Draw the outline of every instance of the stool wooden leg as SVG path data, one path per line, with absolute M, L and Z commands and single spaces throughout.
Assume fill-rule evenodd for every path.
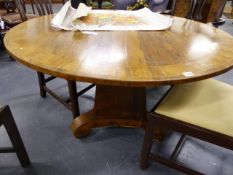
M 3 116 L 4 116 L 4 120 L 3 124 L 9 136 L 12 143 L 14 149 L 22 166 L 25 167 L 29 165 L 30 165 L 30 161 L 27 153 L 22 140 L 19 132 L 13 117 L 9 107 L 8 105 L 4 110 L 6 110 L 3 112 L 5 112 Z
M 78 98 L 77 91 L 76 82 L 74 81 L 68 81 L 68 84 L 70 99 L 73 117 L 74 119 L 78 116 L 80 115 L 79 107 Z
M 46 86 L 45 81 L 45 77 L 43 73 L 39 72 L 37 72 L 39 83 L 40 93 L 41 97 L 44 97 L 42 98 L 46 97 L 46 90 L 43 88 Z
M 149 116 L 146 128 L 145 135 L 144 139 L 143 146 L 142 150 L 141 155 L 140 165 L 141 169 L 146 169 L 148 165 L 149 156 L 151 149 L 152 143 L 154 136 L 154 120 Z

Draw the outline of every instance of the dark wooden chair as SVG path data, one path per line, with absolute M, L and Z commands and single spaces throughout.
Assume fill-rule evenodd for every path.
M 22 20 L 21 12 L 19 12 L 19 4 L 21 8 L 20 10 L 23 10 L 25 15 L 27 19 L 31 19 L 36 17 L 36 15 L 34 14 L 30 14 L 26 13 L 26 9 L 25 2 L 24 0 L 16 0 L 18 1 L 10 0 L 6 0 L 6 7 L 7 11 L 8 11 L 6 15 L 2 16 L 2 20 L 4 21 L 6 26 L 10 28 L 13 27 L 18 24 L 24 21 L 25 20 Z
M 13 147 L 10 147 L 0 148 L 0 153 L 10 153 L 15 152 L 20 162 L 23 167 L 28 167 L 26 166 L 30 165 L 30 161 L 27 153 L 22 140 L 19 132 L 13 117 L 10 109 L 9 106 L 4 106 L 0 104 L 0 126 L 4 126 L 9 136 L 12 143 Z
M 208 80 L 204 80 L 197 82 L 178 85 L 171 88 L 165 96 L 159 103 L 153 113 L 149 114 L 147 125 L 142 152 L 141 153 L 141 168 L 143 169 L 147 168 L 148 160 L 152 159 L 169 167 L 174 168 L 188 174 L 201 174 L 201 173 L 186 167 L 180 163 L 175 161 L 187 135 L 221 146 L 228 149 L 233 150 L 233 108 L 230 106 L 233 102 L 233 88 L 232 86 L 216 80 L 210 79 Z M 155 129 L 156 127 L 170 129 L 182 133 L 182 135 L 169 159 L 167 159 L 151 153 L 151 148 Z
M 188 14 L 187 13 L 186 18 L 198 21 L 203 21 L 203 16 L 206 5 L 208 1 L 206 0 L 191 0 L 190 4 L 190 8 Z M 227 0 L 222 0 L 220 4 L 218 4 L 218 10 L 214 20 L 213 19 L 212 24 L 216 27 L 217 27 L 224 24 L 225 22 L 225 20 L 221 18 L 225 5 Z
M 40 92 L 41 97 L 46 97 L 46 92 L 53 96 L 55 98 L 69 109 L 72 111 L 73 117 L 74 118 L 75 118 L 80 115 L 79 107 L 78 102 L 78 97 L 80 96 L 90 89 L 96 85 L 92 84 L 83 89 L 78 92 L 77 91 L 76 82 L 74 81 L 68 81 L 68 86 L 70 97 L 69 99 L 63 99 L 49 88 L 45 84 L 57 77 L 51 76 L 47 76 L 43 73 L 41 72 L 37 72 L 39 84 Z M 39 14 L 39 16 L 53 14 L 52 4 L 51 0 L 32 0 L 33 7 L 35 7 L 34 12 Z M 27 16 L 25 12 L 24 7 L 21 2 L 23 0 L 13 0 L 15 1 L 22 20 L 23 21 L 24 21 L 28 20 Z
M 201 173 L 183 166 L 175 161 L 176 158 L 185 139 L 186 134 L 202 140 L 222 146 L 229 149 L 233 149 L 233 119 L 231 107 L 229 107 L 230 102 L 233 102 L 233 87 L 212 79 L 208 80 L 205 80 L 198 82 L 174 86 L 168 92 L 156 106 L 151 114 L 149 114 L 141 157 L 141 168 L 144 169 L 147 167 L 149 158 L 158 162 L 181 171 L 188 174 L 201 174 Z M 166 159 L 151 153 L 151 148 L 154 136 L 157 127 L 162 128 L 171 129 L 183 133 L 175 148 L 170 158 Z M 192 0 L 189 12 L 186 17 L 193 20 L 202 21 L 203 17 L 203 12 L 206 0 Z M 225 122 L 229 119 L 229 123 Z M 223 2 L 224 6 L 225 2 Z

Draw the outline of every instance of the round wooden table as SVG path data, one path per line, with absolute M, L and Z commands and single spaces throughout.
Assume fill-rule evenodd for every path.
M 76 137 L 80 137 L 89 133 L 92 128 L 106 126 L 136 127 L 143 127 L 146 119 L 146 103 L 145 88 L 149 86 L 171 85 L 205 79 L 223 73 L 232 68 L 233 64 L 233 37 L 226 33 L 209 25 L 204 24 L 182 18 L 174 17 L 174 23 L 169 29 L 162 31 L 107 31 L 97 32 L 99 35 L 90 35 L 79 32 L 58 31 L 50 27 L 51 16 L 46 16 L 33 19 L 16 26 L 7 33 L 4 39 L 6 50 L 18 61 L 27 66 L 40 72 L 63 78 L 67 80 L 89 82 L 97 84 L 94 109 L 89 112 L 78 117 L 73 122 L 71 127 Z

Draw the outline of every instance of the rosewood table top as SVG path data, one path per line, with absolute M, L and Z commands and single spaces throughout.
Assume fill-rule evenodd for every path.
M 97 32 L 97 35 L 90 35 L 79 32 L 58 31 L 50 27 L 50 21 L 53 16 L 46 16 L 33 19 L 18 25 L 9 31 L 4 38 L 4 42 L 7 50 L 18 61 L 35 70 L 71 81 L 80 81 L 96 83 L 96 91 L 94 107 L 90 112 L 83 114 L 74 119 L 71 126 L 74 135 L 78 138 L 86 135 L 90 132 L 92 128 L 99 127 L 113 126 L 143 128 L 146 121 L 146 96 L 145 87 L 189 82 L 208 78 L 222 73 L 232 68 L 233 64 L 233 37 L 226 33 L 209 25 L 204 24 L 182 18 L 174 17 L 174 23 L 169 29 L 162 31 L 107 31 Z M 158 132 L 158 138 L 162 134 Z
M 18 61 L 38 71 L 70 80 L 76 80 L 104 85 L 116 85 L 134 87 L 141 87 L 163 85 L 180 83 L 198 80 L 208 78 L 226 71 L 232 68 L 233 64 L 233 37 L 225 32 L 208 25 L 182 18 L 174 17 L 174 23 L 169 29 L 162 31 L 107 31 L 97 32 L 97 35 L 90 35 L 79 32 L 58 31 L 50 27 L 51 16 L 45 16 L 33 19 L 18 25 L 9 31 L 4 38 L 4 42 L 7 50 Z

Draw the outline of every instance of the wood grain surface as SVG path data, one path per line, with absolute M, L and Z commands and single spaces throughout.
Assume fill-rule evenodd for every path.
M 233 37 L 226 33 L 212 26 L 189 20 L 182 18 L 174 17 L 174 23 L 169 29 L 162 31 L 107 31 L 97 32 L 99 35 L 89 35 L 77 31 L 75 32 L 60 31 L 53 29 L 50 25 L 51 16 L 43 16 L 27 21 L 11 29 L 5 36 L 4 41 L 7 50 L 15 59 L 29 67 L 38 71 L 70 80 L 76 80 L 104 85 L 111 85 L 137 87 L 155 86 L 160 85 L 174 84 L 198 80 L 208 78 L 222 73 L 232 68 L 233 62 Z M 191 72 L 191 76 L 185 76 L 183 72 Z

